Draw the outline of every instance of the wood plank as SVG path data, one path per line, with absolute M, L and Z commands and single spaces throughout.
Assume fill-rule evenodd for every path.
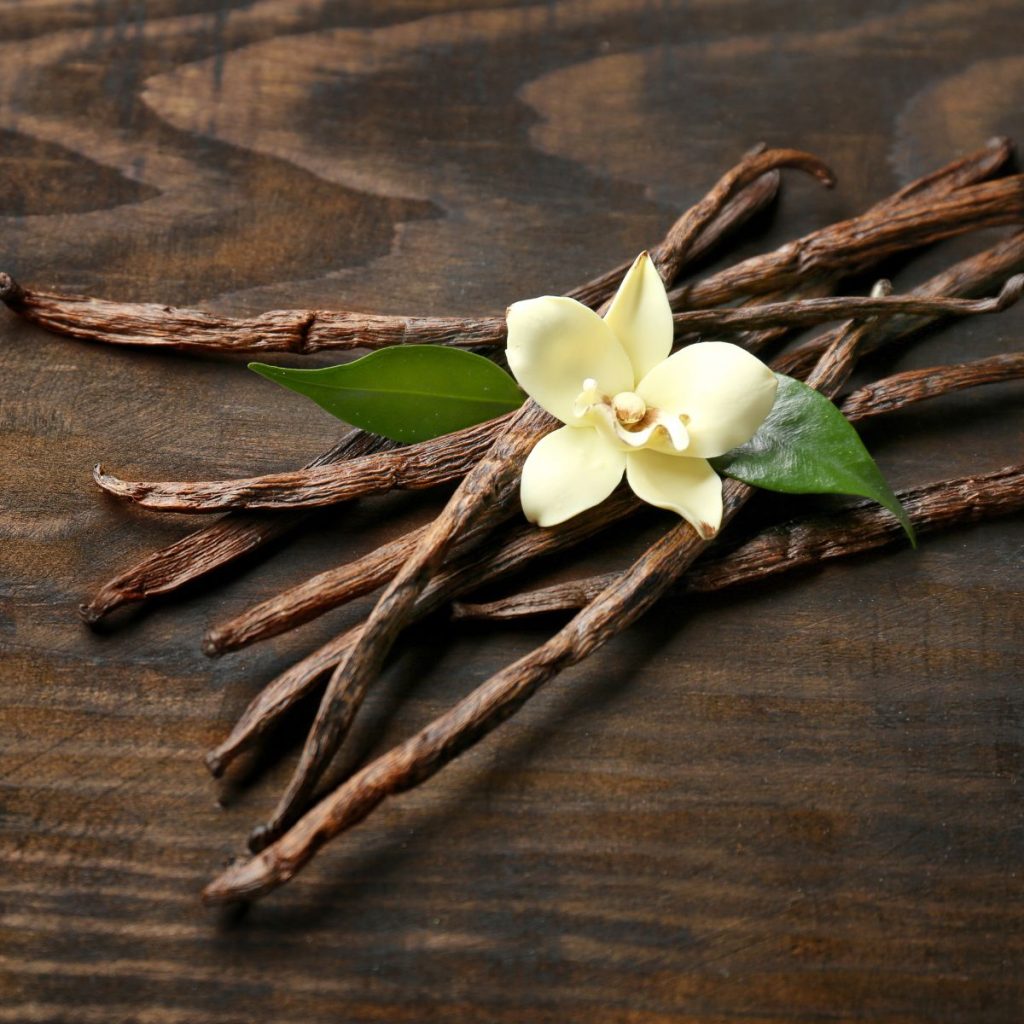
M 88 587 L 189 527 L 175 516 L 151 516 L 104 501 L 88 481 L 94 462 L 152 478 L 262 472 L 300 464 L 338 437 L 335 423 L 229 361 L 110 349 L 53 338 L 0 314 L 0 1021 L 56 1022 L 603 1022 L 863 1020 L 1017 1023 L 1024 1009 L 1021 786 L 1024 656 L 1021 521 L 994 523 L 766 587 L 658 609 L 428 785 L 383 808 L 284 890 L 240 918 L 202 910 L 197 891 L 274 805 L 305 722 L 297 715 L 263 775 L 214 787 L 200 760 L 266 679 L 365 611 L 365 604 L 217 662 L 198 650 L 207 625 L 427 518 L 443 494 L 369 500 L 316 526 L 264 564 L 88 633 L 74 613 Z M 0 267 L 35 286 L 250 314 L 277 307 L 354 307 L 376 312 L 472 314 L 573 285 L 647 245 L 742 152 L 759 139 L 817 151 L 841 177 L 834 194 L 790 179 L 778 211 L 739 247 L 749 254 L 852 212 L 997 132 L 1024 137 L 1022 10 L 1013 0 L 888 3 L 557 2 L 211 3 L 207 0 L 88 6 L 54 0 L 5 4 L 0 26 Z M 546 635 L 551 624 L 449 628 L 435 621 L 413 633 L 370 698 L 354 746 L 360 756 L 386 748 Z M 1020 461 L 1024 422 L 1019 385 L 963 393 L 864 427 L 866 439 L 897 486 Z M 900 369 L 1020 349 L 1024 312 L 952 326 L 875 370 Z M 961 239 L 896 272 L 899 287 L 980 245 Z M 623 537 L 592 553 L 588 566 L 622 566 L 639 539 Z M 798 506 L 770 499 L 766 517 Z

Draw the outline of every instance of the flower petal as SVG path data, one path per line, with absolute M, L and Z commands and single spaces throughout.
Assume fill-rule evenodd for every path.
M 770 412 L 775 400 L 777 380 L 773 372 L 758 359 L 738 346 L 723 342 L 702 342 L 684 348 L 659 364 L 642 379 L 636 390 L 648 405 L 683 417 L 690 436 L 690 444 L 685 455 L 709 458 L 718 456 L 749 440 Z
M 637 382 L 656 365 L 666 359 L 671 351 L 674 335 L 673 317 L 664 284 L 648 253 L 643 252 L 636 259 L 623 280 L 606 314 L 605 318 L 631 359 Z
M 592 378 L 603 393 L 610 395 L 634 387 L 633 371 L 628 357 L 608 324 L 592 310 L 571 298 L 546 296 L 514 303 L 507 311 L 508 338 L 506 354 L 510 368 L 521 386 L 543 408 L 566 424 L 580 425 L 583 421 L 573 410 L 574 401 L 583 389 L 585 380 Z
M 611 494 L 622 479 L 626 456 L 591 427 L 578 428 L 566 426 L 558 429 L 542 438 L 529 454 L 523 468 L 520 491 L 522 505 L 526 518 L 542 527 L 556 525 L 600 503 Z
M 626 473 L 628 484 L 640 499 L 653 505 L 676 512 L 688 521 L 705 540 L 714 536 L 721 524 L 723 506 L 721 480 L 705 459 L 665 454 L 651 449 L 628 453 L 626 459 Z

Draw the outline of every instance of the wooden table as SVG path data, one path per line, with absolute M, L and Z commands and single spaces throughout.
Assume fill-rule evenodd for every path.
M 1016 1022 L 1024 1017 L 1023 789 L 1024 523 L 1006 520 L 696 604 L 667 602 L 590 661 L 560 678 L 479 748 L 333 845 L 295 882 L 241 916 L 203 910 L 196 894 L 272 806 L 294 759 L 302 715 L 264 772 L 217 789 L 200 759 L 269 677 L 367 610 L 366 602 L 243 653 L 208 661 L 197 645 L 205 626 L 428 517 L 445 495 L 392 496 L 327 516 L 268 561 L 89 633 L 74 609 L 93 585 L 192 524 L 104 501 L 88 480 L 95 461 L 130 476 L 212 478 L 296 466 L 339 436 L 336 422 L 228 360 L 111 349 L 54 338 L 0 313 L 0 709 L 0 1021 L 188 1024 L 250 1022 L 598 1022 L 826 1020 Z M 232 315 L 279 307 L 340 307 L 415 313 L 493 312 L 517 298 L 561 290 L 641 250 L 756 140 L 813 149 L 838 171 L 835 193 L 790 176 L 777 211 L 739 249 L 754 253 L 861 208 L 998 131 L 1024 138 L 1024 19 L 1019 1 L 892 2 L 495 3 L 164 0 L 91 6 L 52 0 L 0 8 L 0 265 L 30 284 L 115 298 L 193 304 Z M 455 629 L 438 620 L 408 636 L 371 698 L 354 747 L 361 758 L 384 749 L 551 632 L 553 624 Z M 865 438 L 898 486 L 1019 462 L 1024 428 L 1019 385 L 958 394 L 865 427 Z M 874 369 L 920 366 L 1021 348 L 1024 313 L 954 325 Z M 933 250 L 896 277 L 901 288 L 983 244 L 975 238 Z M 591 564 L 626 565 L 636 538 L 623 537 L 592 552 Z

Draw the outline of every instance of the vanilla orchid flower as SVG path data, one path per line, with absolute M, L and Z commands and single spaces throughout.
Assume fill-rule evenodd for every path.
M 705 538 L 715 536 L 722 519 L 722 482 L 707 460 L 749 441 L 771 410 L 778 385 L 773 372 L 758 359 L 736 345 L 716 341 L 695 343 L 672 355 L 673 319 L 664 285 L 648 254 L 643 252 L 628 271 L 604 318 L 572 298 L 548 296 L 513 303 L 507 311 L 507 361 L 515 377 L 531 398 L 565 425 L 540 439 L 525 461 L 521 482 L 521 502 L 527 519 L 541 526 L 554 526 L 606 500 L 624 476 L 637 497 L 651 504 L 677 512 Z

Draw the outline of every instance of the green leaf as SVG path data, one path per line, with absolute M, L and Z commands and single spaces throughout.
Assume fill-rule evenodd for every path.
M 832 493 L 856 495 L 877 501 L 898 519 L 915 548 L 916 537 L 908 516 L 853 428 L 832 402 L 810 387 L 792 378 L 777 373 L 779 389 L 771 412 L 751 441 L 711 461 L 718 472 L 756 487 L 787 493 Z
M 519 407 L 525 398 L 512 377 L 488 358 L 466 351 L 438 345 L 408 345 L 385 348 L 351 362 L 321 369 L 291 369 L 250 362 L 249 369 L 316 402 L 329 413 L 350 424 L 397 441 L 410 443 L 434 438 L 496 417 Z

